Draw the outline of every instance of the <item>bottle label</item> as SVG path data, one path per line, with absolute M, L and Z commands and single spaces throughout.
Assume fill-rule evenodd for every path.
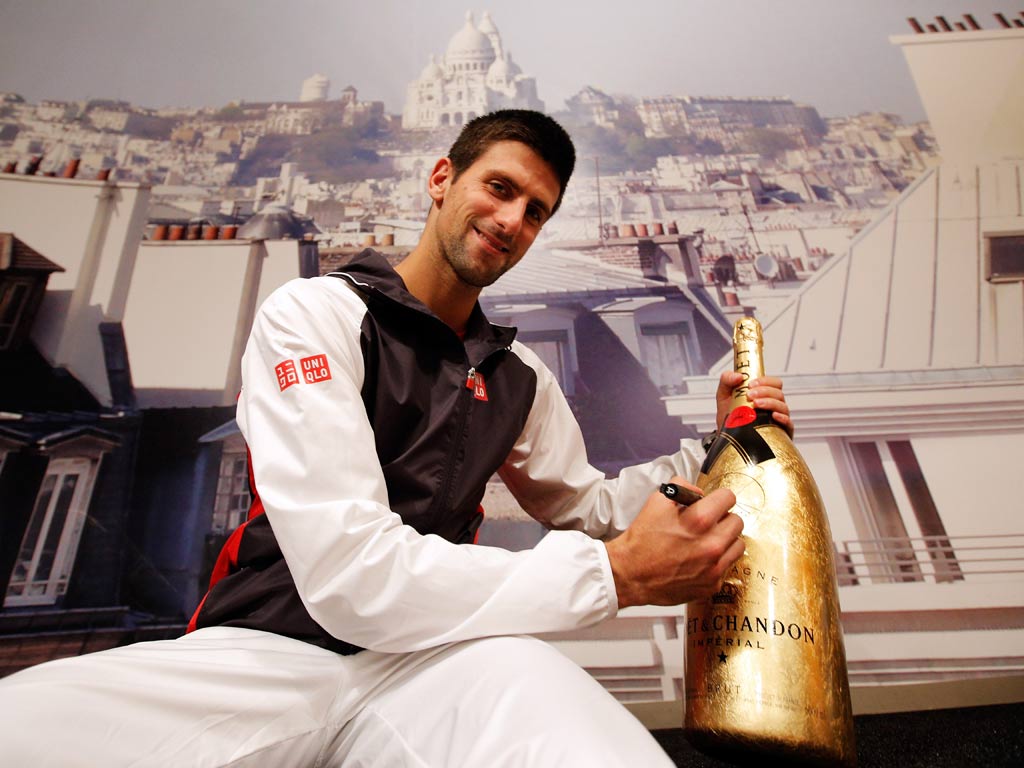
M 716 459 L 725 448 L 732 445 L 747 465 L 755 466 L 775 458 L 775 454 L 769 444 L 757 431 L 757 427 L 776 425 L 769 411 L 757 411 L 747 406 L 741 406 L 734 409 L 727 418 L 723 428 L 709 450 L 701 470 L 703 474 L 708 474 Z

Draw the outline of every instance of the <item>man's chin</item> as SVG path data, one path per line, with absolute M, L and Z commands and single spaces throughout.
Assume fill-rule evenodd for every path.
M 495 282 L 507 271 L 508 267 L 502 266 L 503 267 L 485 268 L 479 268 L 473 269 L 466 266 L 456 270 L 456 274 L 462 282 L 473 287 L 481 289 L 490 286 Z
M 479 289 L 485 288 L 491 285 L 499 279 L 505 270 L 495 273 L 493 272 L 485 274 L 475 273 L 459 275 L 460 279 L 466 284 Z

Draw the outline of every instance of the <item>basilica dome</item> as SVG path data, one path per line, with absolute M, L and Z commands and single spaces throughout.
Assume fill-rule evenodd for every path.
M 449 69 L 461 69 L 486 70 L 497 57 L 490 39 L 475 26 L 473 19 L 472 12 L 467 12 L 465 25 L 452 37 L 446 50 L 445 61 Z M 477 65 L 475 66 L 458 66 L 460 65 Z
M 441 68 L 437 63 L 435 58 L 432 54 L 427 65 L 420 74 L 420 81 L 432 81 L 440 79 L 443 77 L 443 72 Z
M 507 80 L 509 75 L 508 61 L 504 58 L 497 58 L 488 70 L 488 82 L 496 81 L 503 82 Z
M 531 109 L 543 112 L 544 104 L 537 96 L 535 79 L 524 75 L 505 50 L 500 33 L 489 13 L 482 14 L 479 25 L 475 24 L 472 12 L 467 12 L 464 22 L 450 39 L 443 55 L 431 58 L 417 78 L 408 84 L 406 105 L 403 111 L 402 124 L 406 130 L 425 130 L 449 126 L 461 126 L 479 116 L 498 109 Z
M 497 34 L 498 31 L 488 11 L 485 11 L 482 16 L 479 29 L 485 35 Z

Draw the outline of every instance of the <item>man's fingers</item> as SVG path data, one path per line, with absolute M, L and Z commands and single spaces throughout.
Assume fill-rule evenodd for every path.
M 728 541 L 739 538 L 741 536 L 744 526 L 744 522 L 740 516 L 734 513 L 727 513 L 720 521 L 716 527 L 715 534 L 721 537 Z
M 719 392 L 723 392 L 731 396 L 732 391 L 737 385 L 743 381 L 744 374 L 736 371 L 724 371 L 720 377 L 718 388 Z
M 746 546 L 745 541 L 741 538 L 736 538 L 725 551 L 719 560 L 717 567 L 718 572 L 725 574 L 732 565 L 742 557 L 745 552 Z
M 687 509 L 687 514 L 693 517 L 699 518 L 699 522 L 703 523 L 703 527 L 707 529 L 713 527 L 726 517 L 736 502 L 735 495 L 730 489 L 720 488 L 713 491 Z
M 769 376 L 767 375 L 756 378 L 748 383 L 752 388 L 761 386 L 774 388 L 780 390 L 782 389 L 783 385 L 782 379 L 776 376 Z

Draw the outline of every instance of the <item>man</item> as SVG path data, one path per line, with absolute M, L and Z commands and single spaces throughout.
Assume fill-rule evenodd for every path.
M 636 604 L 677 604 L 711 592 L 744 549 L 730 491 L 719 490 L 685 509 L 653 491 L 659 483 L 694 477 L 701 459 L 690 440 L 682 452 L 633 468 L 609 482 L 587 463 L 580 433 L 550 371 L 507 329 L 489 325 L 476 303 L 480 291 L 521 259 L 546 221 L 557 211 L 575 161 L 571 141 L 557 123 L 538 113 L 510 109 L 471 121 L 428 179 L 432 205 L 420 243 L 396 269 L 369 251 L 335 275 L 289 283 L 270 297 L 258 313 L 245 355 L 237 421 L 250 449 L 254 510 L 224 548 L 212 584 L 183 639 L 134 646 L 34 668 L 0 683 L 0 729 L 12 765 L 320 765 L 471 766 L 672 765 L 645 729 L 592 679 L 551 647 L 524 635 L 589 626 Z M 485 483 L 496 470 L 525 509 L 553 530 L 533 550 L 515 553 L 473 545 Z M 788 428 L 791 422 L 778 379 L 752 383 L 751 396 Z M 46 720 L 60 724 L 63 748 L 38 736 Z M 719 423 L 736 377 L 729 374 L 719 387 Z

